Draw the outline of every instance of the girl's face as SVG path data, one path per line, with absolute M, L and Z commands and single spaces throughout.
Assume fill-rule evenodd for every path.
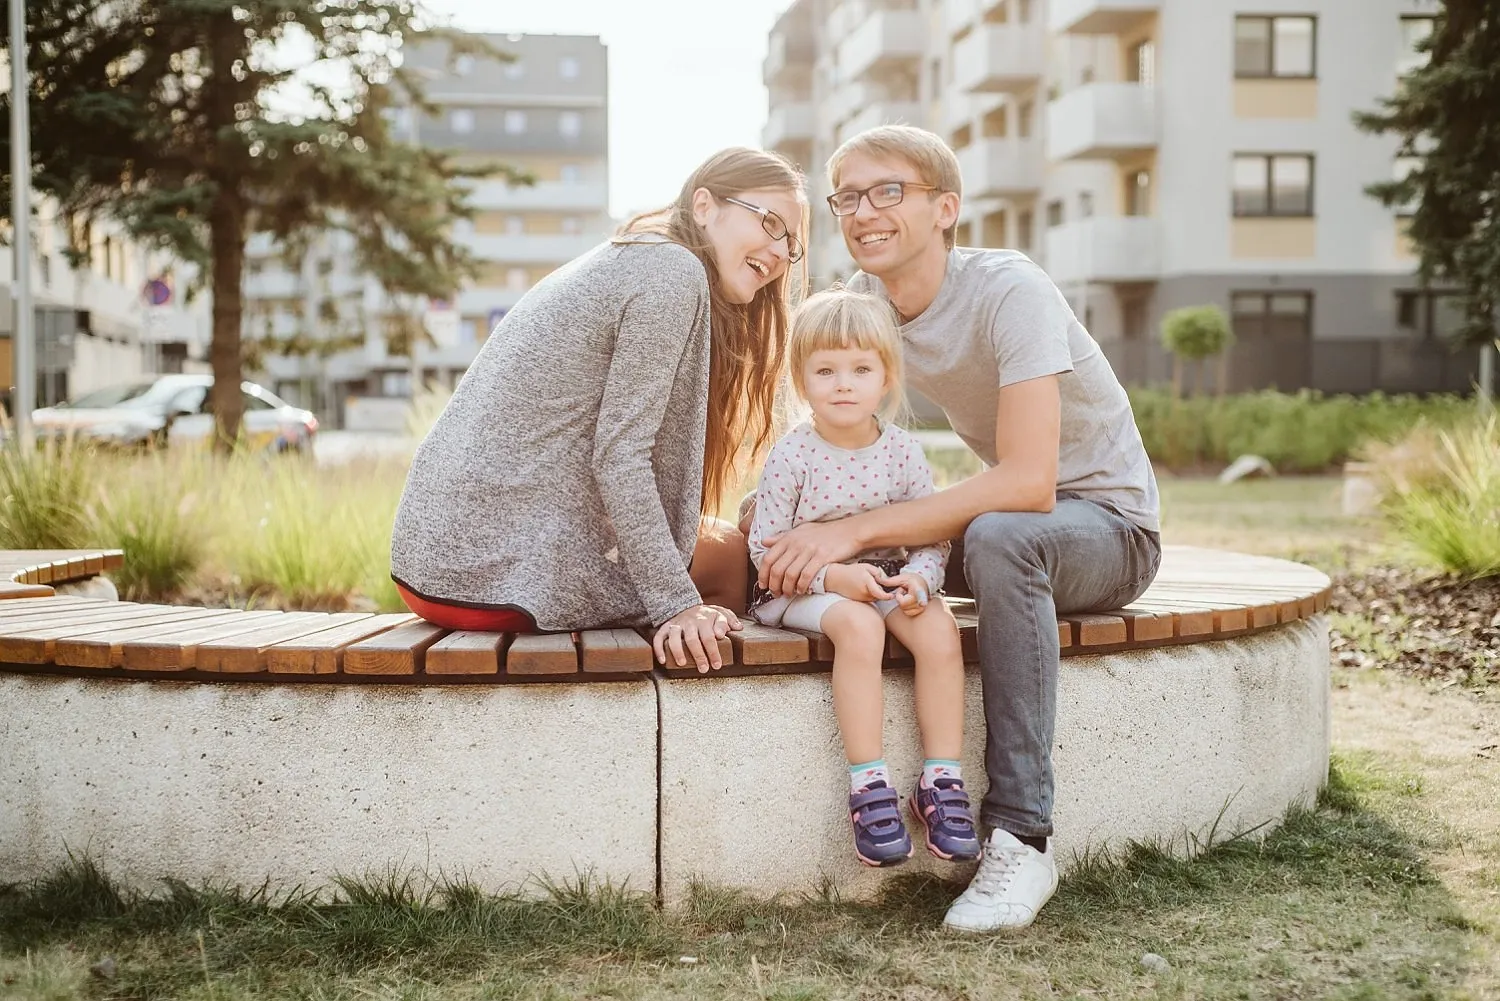
M 849 430 L 870 426 L 890 388 L 886 367 L 876 351 L 857 348 L 816 350 L 807 358 L 801 374 L 806 397 L 820 428 Z
M 794 240 L 801 248 L 803 208 L 798 192 L 792 189 L 772 189 L 745 191 L 732 196 L 736 201 L 716 198 L 704 187 L 694 193 L 693 206 L 694 219 L 707 235 L 719 273 L 720 290 L 730 302 L 749 304 L 761 289 L 786 273 L 792 254 L 789 244 Z M 768 229 L 787 232 L 787 236 L 772 238 Z

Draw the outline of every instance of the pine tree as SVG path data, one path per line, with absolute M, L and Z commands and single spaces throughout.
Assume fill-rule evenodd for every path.
M 1423 283 L 1451 285 L 1462 293 L 1466 319 L 1456 336 L 1460 343 L 1479 346 L 1494 342 L 1497 300 L 1500 295 L 1500 115 L 1500 8 L 1491 0 L 1444 0 L 1438 7 L 1431 35 L 1418 48 L 1428 53 L 1428 61 L 1403 77 L 1394 96 L 1381 101 L 1381 111 L 1355 115 L 1356 124 L 1365 131 L 1399 137 L 1398 157 L 1409 158 L 1414 168 L 1402 178 L 1369 186 L 1368 192 L 1389 207 L 1413 207 L 1408 232 L 1418 252 Z
M 400 49 L 427 40 L 444 40 L 454 55 L 504 58 L 481 40 L 437 26 L 416 0 L 27 0 L 34 186 L 76 219 L 104 215 L 119 220 L 133 237 L 197 266 L 200 283 L 212 292 L 213 403 L 221 449 L 236 441 L 242 410 L 241 280 L 247 239 L 254 232 L 268 232 L 294 255 L 315 231 L 337 227 L 354 235 L 358 264 L 395 296 L 450 298 L 475 267 L 470 254 L 450 237 L 453 222 L 474 216 L 466 195 L 469 180 L 501 173 L 523 184 L 530 179 L 504 167 L 461 167 L 449 153 L 400 142 L 390 129 L 388 110 L 398 104 L 431 113 L 418 75 L 400 64 Z M 9 164 L 9 95 L 0 101 L 0 159 Z M 7 217 L 10 203 L 8 170 L 0 200 Z

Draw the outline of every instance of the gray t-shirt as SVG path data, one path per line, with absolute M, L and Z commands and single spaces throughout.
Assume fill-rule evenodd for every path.
M 1108 505 L 1134 524 L 1151 531 L 1160 531 L 1158 487 L 1126 394 L 1102 352 L 1047 274 L 1024 254 L 1009 250 L 954 248 L 950 253 L 944 281 L 936 298 L 924 312 L 901 328 L 908 384 L 941 406 L 955 431 L 987 465 L 995 465 L 998 392 L 1008 385 L 1057 374 L 1061 397 L 1058 490 Z M 882 282 L 860 271 L 847 284 L 855 290 L 886 295 Z

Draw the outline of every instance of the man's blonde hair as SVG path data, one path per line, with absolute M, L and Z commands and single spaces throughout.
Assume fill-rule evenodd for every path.
M 921 183 L 935 185 L 934 196 L 948 191 L 962 197 L 961 173 L 958 161 L 952 150 L 938 135 L 918 127 L 902 125 L 884 125 L 867 130 L 850 138 L 833 153 L 827 164 L 828 177 L 834 191 L 840 189 L 840 169 L 849 155 L 856 154 L 883 159 L 900 158 L 912 165 Z M 956 223 L 943 231 L 945 247 L 951 249 L 955 243 Z
M 890 388 L 879 415 L 885 422 L 894 422 L 903 415 L 906 405 L 900 333 L 891 306 L 883 299 L 835 285 L 804 300 L 792 314 L 789 340 L 790 372 L 793 389 L 799 399 L 806 402 L 807 394 L 803 370 L 809 357 L 817 351 L 850 349 L 874 351 L 885 367 Z

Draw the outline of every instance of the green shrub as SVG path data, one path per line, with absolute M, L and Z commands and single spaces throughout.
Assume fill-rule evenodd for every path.
M 1402 538 L 1447 571 L 1468 579 L 1500 575 L 1500 425 L 1493 416 L 1439 433 L 1438 447 L 1431 467 L 1418 477 L 1383 477 L 1388 490 L 1384 506 L 1391 523 Z
M 103 547 L 124 549 L 124 566 L 110 575 L 127 600 L 160 600 L 181 591 L 205 559 L 209 523 L 203 514 L 213 501 L 204 494 L 210 480 L 206 466 L 214 461 L 205 456 L 164 453 L 108 464 L 98 492 L 99 499 L 93 518 L 95 542 Z
M 24 451 L 14 438 L 0 447 L 0 549 L 79 549 L 91 545 L 91 525 L 87 507 L 96 495 L 98 481 L 98 456 L 93 449 L 69 441 L 40 444 L 34 451 Z
M 1281 472 L 1308 473 L 1325 471 L 1351 458 L 1369 441 L 1393 441 L 1424 421 L 1438 428 L 1451 427 L 1473 414 L 1472 402 L 1456 396 L 1371 395 L 1358 397 L 1303 391 L 1291 394 L 1268 390 L 1217 398 L 1195 398 L 1174 402 L 1169 391 L 1157 389 L 1130 390 L 1131 406 L 1148 453 L 1163 469 L 1184 470 L 1222 467 L 1244 453 L 1262 456 Z

